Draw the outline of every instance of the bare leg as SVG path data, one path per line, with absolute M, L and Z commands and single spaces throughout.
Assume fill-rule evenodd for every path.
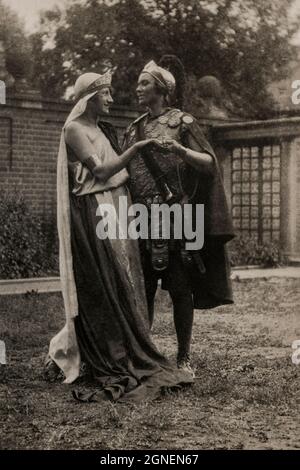
M 178 292 L 170 291 L 170 295 L 172 299 L 173 304 L 174 322 L 177 336 L 178 346 L 178 360 L 188 358 L 190 354 L 192 334 L 193 322 L 194 315 L 193 302 L 192 294 L 190 290 L 187 290 L 183 292 Z
M 156 282 L 146 283 L 146 293 L 147 301 L 149 316 L 150 329 L 151 329 L 153 324 L 154 318 L 154 304 L 156 292 L 157 290 L 158 282 L 156 279 Z

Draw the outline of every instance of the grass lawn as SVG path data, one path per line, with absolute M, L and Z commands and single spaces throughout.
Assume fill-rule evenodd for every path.
M 83 404 L 74 401 L 71 394 L 72 386 L 45 382 L 43 378 L 43 360 L 47 352 L 49 340 L 65 322 L 60 294 L 12 296 L 0 297 L 0 339 L 5 340 L 8 359 L 8 366 L 0 366 L 0 449 L 267 449 L 300 449 L 300 367 L 292 363 L 292 342 L 300 337 L 300 291 L 299 280 L 273 278 L 268 280 L 257 280 L 234 282 L 236 305 L 203 312 L 196 312 L 193 341 L 194 364 L 197 368 L 197 379 L 195 385 L 177 394 L 169 394 L 157 401 L 136 406 L 127 406 L 108 402 Z M 176 343 L 169 298 L 166 293 L 160 292 L 157 300 L 156 315 L 153 333 L 157 346 L 174 361 L 176 351 Z

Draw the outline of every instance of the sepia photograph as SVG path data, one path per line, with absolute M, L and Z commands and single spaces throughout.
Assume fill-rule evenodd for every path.
M 50 451 L 57 455 L 61 451 L 88 451 L 100 465 L 175 464 L 200 465 L 203 451 L 233 451 L 242 456 L 251 451 L 299 451 L 300 445 L 300 0 L 0 0 L 0 460 L 10 451 Z

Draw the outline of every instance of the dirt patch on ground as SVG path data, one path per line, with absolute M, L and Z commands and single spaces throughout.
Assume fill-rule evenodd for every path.
M 269 279 L 234 282 L 236 305 L 196 313 L 193 340 L 193 360 L 198 373 L 195 385 L 176 394 L 169 394 L 154 402 L 131 407 L 107 402 L 83 404 L 74 401 L 71 394 L 72 387 L 57 383 L 46 383 L 43 378 L 43 362 L 50 339 L 63 324 L 63 310 L 61 296 L 57 294 L 40 295 L 34 294 L 12 297 L 0 297 L 0 339 L 5 340 L 9 363 L 0 369 L 0 397 L 1 449 L 293 449 L 300 448 L 300 367 L 292 363 L 292 342 L 300 338 L 300 298 L 299 279 Z M 153 332 L 155 342 L 162 351 L 174 360 L 176 351 L 176 343 L 171 311 L 171 303 L 166 293 L 160 292 L 157 303 L 156 316 Z

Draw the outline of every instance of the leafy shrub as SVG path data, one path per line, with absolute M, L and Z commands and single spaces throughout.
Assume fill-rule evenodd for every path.
M 4 279 L 41 276 L 56 273 L 58 272 L 58 261 L 56 237 L 53 228 L 54 224 L 44 224 L 37 216 L 32 214 L 23 198 L 14 194 L 4 193 L 0 201 L 0 279 Z
M 231 263 L 232 266 L 253 265 L 259 265 L 265 267 L 273 267 L 286 264 L 286 260 L 281 250 L 279 242 L 274 241 L 270 242 L 259 243 L 256 238 L 238 236 L 228 244 Z

